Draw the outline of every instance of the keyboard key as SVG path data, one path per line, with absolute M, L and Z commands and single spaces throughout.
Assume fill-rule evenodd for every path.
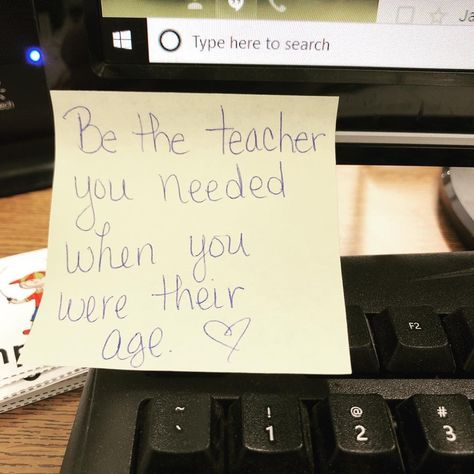
M 474 308 L 464 308 L 449 316 L 444 319 L 446 331 L 450 340 L 457 364 L 462 371 L 472 374 L 474 373 Z
M 349 306 L 346 308 L 349 340 L 352 368 L 353 374 L 371 374 L 379 372 L 379 364 L 372 337 L 365 314 L 359 306 Z
M 374 330 L 375 343 L 383 366 L 388 372 L 408 374 L 433 374 L 452 373 L 456 370 L 449 343 L 440 318 L 428 307 L 398 307 L 389 309 L 372 319 L 372 326 Z
M 241 397 L 240 402 L 235 402 L 230 408 L 229 468 L 231 473 L 240 474 L 313 474 L 313 462 L 309 431 L 309 418 L 306 411 L 300 404 L 298 400 L 274 395 L 246 394 Z
M 210 396 L 197 394 L 185 395 L 175 394 L 157 399 L 150 400 L 139 418 L 137 469 L 137 473 L 145 473 L 158 472 L 178 474 L 217 474 L 223 472 L 223 438 L 222 415 L 218 406 L 212 402 Z
M 313 410 L 313 441 L 322 472 L 352 474 L 378 474 L 382 472 L 386 474 L 399 473 L 403 472 L 401 460 L 390 412 L 383 398 L 375 394 L 364 395 L 332 394 L 326 400 L 316 405 Z
M 401 404 L 397 409 L 402 442 L 408 463 L 414 473 L 418 473 L 437 474 L 435 473 L 465 474 L 474 472 L 474 415 L 466 396 L 459 395 L 415 395 Z

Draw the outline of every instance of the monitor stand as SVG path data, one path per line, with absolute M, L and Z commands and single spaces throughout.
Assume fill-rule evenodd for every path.
M 440 197 L 443 207 L 458 236 L 467 249 L 474 249 L 474 168 L 450 167 L 452 168 L 444 168 L 441 176 Z

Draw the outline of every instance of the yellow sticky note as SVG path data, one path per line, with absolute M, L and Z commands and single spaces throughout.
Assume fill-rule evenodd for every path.
M 338 246 L 335 170 L 335 128 L 337 98 L 317 97 L 111 92 L 56 92 L 52 94 L 56 129 L 56 160 L 50 230 L 48 268 L 44 298 L 23 357 L 41 364 L 151 370 L 328 374 L 351 372 Z

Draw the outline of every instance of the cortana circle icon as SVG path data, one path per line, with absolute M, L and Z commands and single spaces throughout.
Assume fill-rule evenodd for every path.
M 166 29 L 160 34 L 159 41 L 160 44 L 163 49 L 168 52 L 174 52 L 180 47 L 181 43 L 181 38 L 178 32 L 172 29 Z

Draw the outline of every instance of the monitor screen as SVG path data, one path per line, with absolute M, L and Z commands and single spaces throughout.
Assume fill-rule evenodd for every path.
M 101 12 L 103 19 L 103 46 L 106 60 L 113 62 L 129 62 L 156 64 L 248 65 L 283 66 L 375 68 L 407 68 L 415 70 L 474 70 L 474 3 L 466 0 L 213 0 L 189 1 L 185 0 L 101 0 Z
M 81 0 L 57 0 L 64 7 L 59 11 L 53 3 L 35 0 L 40 28 L 40 40 L 44 50 L 46 75 L 50 89 L 76 89 L 308 95 L 339 96 L 336 139 L 338 163 L 443 164 L 474 165 L 474 53 L 474 6 L 472 0 Z

